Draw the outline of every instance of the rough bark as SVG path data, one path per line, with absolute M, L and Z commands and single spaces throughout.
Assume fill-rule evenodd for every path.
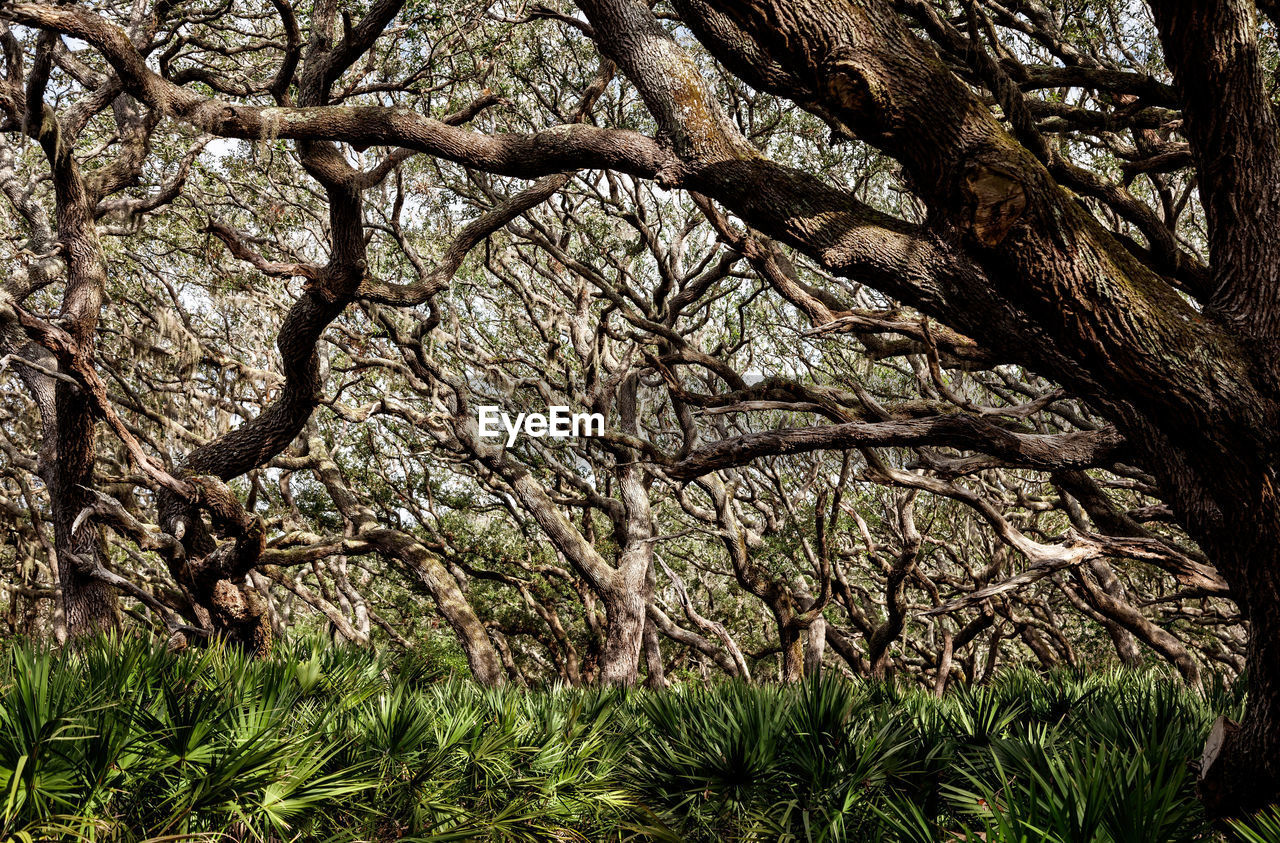
M 804 656 L 804 673 L 806 677 L 821 677 L 827 634 L 827 621 L 823 618 L 819 617 L 812 622 L 806 630 Z
M 669 684 L 665 674 L 659 637 L 657 629 L 651 617 L 647 616 L 645 624 L 644 637 L 644 650 L 646 673 L 645 686 L 651 690 L 661 690 L 667 688 Z
M 96 458 L 94 409 L 78 385 L 59 378 L 55 386 L 54 430 L 56 435 L 48 476 L 60 588 L 68 635 L 79 636 L 116 628 L 119 622 L 115 590 L 92 574 L 104 565 L 105 549 L 100 531 L 94 519 L 79 517 L 92 503 L 90 495 Z M 106 265 L 90 209 L 90 200 L 70 145 L 64 142 L 58 121 L 52 110 L 45 107 L 37 136 L 50 164 L 54 182 L 58 239 L 66 257 L 67 277 L 60 313 L 62 322 L 81 355 L 91 360 L 101 308 L 105 297 Z

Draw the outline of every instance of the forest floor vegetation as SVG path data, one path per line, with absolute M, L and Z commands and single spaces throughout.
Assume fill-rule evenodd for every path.
M 1280 842 L 1280 813 L 1266 813 L 1228 828 L 1209 826 L 1196 799 L 1191 767 L 1216 716 L 1239 717 L 1244 701 L 1236 685 L 1216 681 L 1200 696 L 1160 672 L 1003 673 L 983 687 L 957 687 L 940 700 L 921 690 L 830 677 L 789 686 L 686 682 L 663 692 L 558 687 L 485 689 L 451 674 L 447 661 L 429 653 L 389 656 L 295 639 L 260 661 L 218 647 L 172 655 L 158 642 L 131 638 L 95 641 L 59 651 L 11 641 L 5 645 L 0 673 L 0 840 L 825 841 L 1025 841 L 1149 843 L 1235 839 L 1249 843 Z

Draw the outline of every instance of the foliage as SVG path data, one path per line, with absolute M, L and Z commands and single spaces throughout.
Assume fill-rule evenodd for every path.
M 961 687 L 940 701 L 919 691 L 830 677 L 793 686 L 684 685 L 659 693 L 548 687 L 540 690 L 486 689 L 446 674 L 428 657 L 387 658 L 362 649 L 290 640 L 271 659 L 255 661 L 219 647 L 173 655 L 157 643 L 133 638 L 92 642 L 59 651 L 18 643 L 8 646 L 0 679 L 0 783 L 3 839 L 471 840 L 904 841 L 1190 841 L 1211 839 L 1186 767 L 1218 713 L 1238 716 L 1243 700 L 1228 687 L 1201 698 L 1159 673 L 1006 673 L 984 688 Z M 1276 840 L 1277 819 L 1270 814 L 1237 826 L 1242 840 Z

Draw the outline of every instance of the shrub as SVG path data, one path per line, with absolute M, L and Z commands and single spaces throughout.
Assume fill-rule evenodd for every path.
M 959 688 L 942 700 L 914 690 L 828 678 L 790 687 L 686 684 L 661 693 L 553 687 L 538 690 L 484 689 L 454 676 L 433 653 L 389 659 L 364 650 L 307 640 L 285 642 L 271 659 L 256 661 L 218 647 L 175 655 L 150 641 L 102 639 L 57 652 L 22 643 L 7 646 L 0 672 L 0 840 L 142 840 L 155 839 L 294 840 L 711 841 L 1030 841 L 1119 843 L 1211 840 L 1186 768 L 1218 713 L 1237 715 L 1243 699 L 1221 683 L 1202 699 L 1160 673 L 1007 673 L 985 688 Z M 1245 843 L 1276 843 L 1280 820 L 1273 812 L 1234 825 Z

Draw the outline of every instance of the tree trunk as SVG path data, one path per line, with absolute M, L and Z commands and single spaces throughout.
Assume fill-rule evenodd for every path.
M 85 519 L 73 533 L 72 529 L 79 514 L 89 503 L 85 488 L 91 484 L 95 456 L 94 421 L 86 403 L 76 387 L 58 380 L 55 390 L 55 408 L 45 410 L 51 418 L 46 420 L 44 435 L 53 437 L 42 450 L 39 472 L 49 490 L 54 532 L 54 559 L 49 560 L 56 571 L 60 618 L 58 624 L 64 636 L 72 638 L 117 629 L 119 621 L 116 593 L 113 588 L 85 572 L 77 557 L 93 562 L 101 562 L 103 556 L 102 539 L 92 519 Z
M 1280 791 L 1280 560 L 1275 560 L 1274 551 L 1268 564 L 1249 581 L 1248 601 L 1250 634 L 1246 660 L 1248 703 L 1243 720 L 1238 726 L 1228 724 L 1219 751 L 1211 753 L 1208 745 L 1202 763 L 1198 788 L 1210 817 L 1237 816 L 1255 811 L 1276 801 Z
M 778 625 L 781 650 L 780 682 L 791 683 L 799 681 L 804 676 L 805 660 L 805 651 L 801 628 L 793 623 L 789 619 L 785 621 L 780 620 Z
M 723 670 L 727 676 L 749 678 L 749 676 L 743 673 L 739 664 L 725 648 L 718 647 L 707 638 L 697 633 L 678 626 L 658 606 L 650 605 L 648 609 L 649 621 L 653 623 L 655 629 L 687 650 L 681 652 L 695 651 L 702 656 L 711 660 Z
M 1190 687 L 1199 690 L 1201 686 L 1199 666 L 1183 643 L 1174 635 L 1151 621 L 1131 604 L 1113 597 L 1092 583 L 1089 577 L 1082 571 L 1076 569 L 1073 573 L 1075 581 L 1081 586 L 1082 598 L 1090 607 L 1104 618 L 1121 626 L 1135 635 L 1154 649 L 1178 670 L 1180 674 Z
M 1109 622 L 1105 626 L 1111 638 L 1121 663 L 1128 667 L 1135 668 L 1140 666 L 1142 662 L 1141 652 L 1134 635 L 1118 624 Z M 1094 574 L 1103 590 L 1110 596 L 1119 601 L 1127 602 L 1127 595 L 1123 585 L 1108 564 L 1101 559 L 1090 563 L 1090 569 Z
M 804 671 L 806 676 L 817 677 L 821 675 L 826 639 L 826 620 L 819 616 L 809 626 L 806 633 L 806 641 L 804 659 Z
M 466 598 L 455 577 L 436 556 L 409 533 L 381 526 L 371 511 L 355 498 L 317 430 L 313 426 L 307 436 L 308 452 L 315 462 L 314 469 L 339 510 L 351 523 L 358 538 L 368 541 L 388 557 L 398 562 L 429 595 L 456 634 L 476 681 L 486 685 L 502 685 L 504 673 L 502 661 L 483 624 Z
M 461 590 L 456 580 L 436 556 L 406 533 L 386 528 L 365 525 L 358 535 L 401 563 L 413 578 L 430 596 L 438 610 L 453 630 L 466 656 L 474 678 L 483 685 L 499 685 L 503 683 L 504 673 L 499 655 L 489 637 L 486 628 Z
M 607 617 L 605 646 L 601 661 L 599 679 L 602 684 L 611 685 L 631 686 L 637 683 L 639 661 L 644 638 L 646 615 L 646 602 L 643 588 L 622 588 L 604 596 Z
M 652 690 L 658 690 L 665 689 L 668 685 L 665 674 L 657 629 L 653 622 L 652 618 L 646 617 L 644 632 L 644 651 L 646 666 L 646 675 L 645 686 Z
M 68 636 L 73 638 L 116 629 L 119 624 L 116 592 L 112 587 L 90 575 L 85 568 L 102 564 L 104 555 L 101 535 L 92 520 L 87 518 L 73 531 L 77 517 L 91 503 L 86 488 L 91 486 L 95 455 L 93 418 L 83 398 L 73 386 L 61 381 L 58 386 L 58 460 L 54 467 L 50 495 L 63 608 Z
M 60 379 L 55 387 L 56 454 L 48 476 L 59 576 L 67 634 L 73 637 L 118 628 L 119 620 L 115 590 L 89 574 L 104 562 L 103 539 L 93 518 L 85 518 L 76 530 L 76 520 L 88 504 L 96 456 L 95 419 L 88 397 L 76 386 Z M 46 107 L 38 137 L 51 165 L 55 190 L 58 239 L 67 257 L 67 279 L 60 315 L 76 345 L 74 353 L 91 362 L 101 308 L 105 298 L 106 268 L 80 170 L 68 147 L 62 142 L 56 116 Z M 68 361 L 59 359 L 59 365 L 64 369 Z
M 950 629 L 944 629 L 943 634 L 943 643 L 941 652 L 939 656 L 939 663 L 934 684 L 934 696 L 940 699 L 944 696 L 948 682 L 952 664 L 954 638 Z
M 986 656 L 981 675 L 977 681 L 978 685 L 986 685 L 994 678 L 999 662 L 1000 651 L 999 646 L 1004 637 L 1000 627 L 996 626 L 993 630 L 990 638 Z

